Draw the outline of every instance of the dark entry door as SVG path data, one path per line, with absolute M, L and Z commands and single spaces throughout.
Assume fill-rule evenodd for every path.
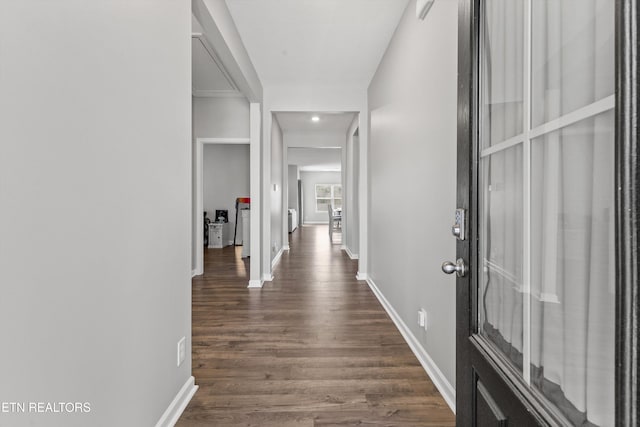
M 637 9 L 634 0 L 460 0 L 459 13 L 458 188 L 456 223 L 458 261 L 443 264 L 444 271 L 457 274 L 457 417 L 459 426 L 586 425 L 590 426 L 637 425 L 638 190 L 637 99 Z

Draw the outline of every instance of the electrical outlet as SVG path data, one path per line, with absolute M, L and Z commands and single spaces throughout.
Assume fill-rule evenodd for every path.
M 184 362 L 186 355 L 186 337 L 182 337 L 178 342 L 177 347 L 177 366 L 179 367 Z
M 425 309 L 421 308 L 418 312 L 418 322 L 419 326 L 427 330 L 427 313 Z
M 424 327 L 425 327 L 426 319 L 426 312 L 424 309 L 420 309 L 418 312 L 418 322 L 419 326 Z

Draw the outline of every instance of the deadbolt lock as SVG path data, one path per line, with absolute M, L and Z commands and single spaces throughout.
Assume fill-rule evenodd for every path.
M 455 214 L 455 221 L 452 227 L 452 234 L 459 240 L 465 240 L 466 236 L 466 223 L 465 225 L 466 217 L 466 211 L 463 209 L 456 209 Z

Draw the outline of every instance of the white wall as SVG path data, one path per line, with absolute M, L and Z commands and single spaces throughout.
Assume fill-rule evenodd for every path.
M 263 239 L 265 225 L 270 223 L 270 217 L 264 215 L 262 207 L 262 201 L 265 200 L 263 184 L 264 177 L 259 173 L 260 167 L 264 164 L 261 151 L 261 147 L 265 145 L 262 132 L 263 127 L 261 105 L 256 102 L 250 102 L 250 192 L 251 196 L 250 237 L 250 255 L 251 259 L 250 268 L 250 276 L 249 287 L 260 288 L 263 284 L 263 251 L 265 245 Z M 266 254 L 268 258 L 269 253 L 267 250 Z
M 286 218 L 286 212 L 283 212 L 283 177 L 284 173 L 283 156 L 283 134 L 278 122 L 274 116 L 271 131 L 271 153 L 272 159 L 270 195 L 271 199 L 271 216 L 271 262 L 283 246 L 283 213 Z
M 437 0 L 424 21 L 416 20 L 414 0 L 408 6 L 369 88 L 368 95 L 371 118 L 369 154 L 370 192 L 370 276 L 423 346 L 451 385 L 455 385 L 455 276 L 445 276 L 440 269 L 441 262 L 455 258 L 455 241 L 450 231 L 455 205 L 456 183 L 456 95 L 457 73 L 457 0 Z M 423 306 L 428 312 L 429 331 L 421 330 L 417 324 L 417 310 Z M 401 212 L 407 220 L 389 223 L 389 214 Z
M 294 209 L 297 211 L 299 210 L 298 205 L 298 185 L 299 169 L 297 165 L 293 165 L 289 164 L 288 167 L 288 204 L 287 202 L 288 209 Z
M 0 360 L 0 402 L 90 402 L 90 414 L 0 414 L 0 426 L 153 426 L 191 375 L 191 307 L 190 264 L 191 196 L 191 78 L 190 3 L 166 0 L 148 1 L 87 2 L 82 0 L 61 0 L 54 2 L 30 1 L 0 2 L 0 189 L 0 323 L 3 327 Z M 176 367 L 176 344 L 182 336 L 187 337 L 187 357 L 182 366 Z
M 211 220 L 215 220 L 215 210 L 220 209 L 228 210 L 230 230 L 230 238 L 232 242 L 235 225 L 235 202 L 237 197 L 249 197 L 249 144 L 205 144 L 203 151 L 203 169 L 204 209 Z M 239 215 L 239 224 L 237 230 L 237 244 L 242 243 L 242 230 L 241 215 Z
M 270 111 L 304 111 L 327 112 L 335 111 L 338 112 L 352 112 L 361 111 L 364 106 L 363 104 L 366 100 L 366 82 L 363 82 L 362 87 L 357 87 L 353 85 L 345 86 L 322 86 L 314 85 L 310 86 L 292 85 L 281 86 L 277 85 L 273 85 L 264 87 L 264 94 L 265 104 Z
M 344 194 L 346 197 L 345 207 L 343 210 L 343 214 L 346 225 L 346 230 L 344 244 L 351 254 L 355 256 L 359 254 L 359 175 L 359 137 L 354 135 L 350 131 L 347 138 L 346 155 L 346 165 L 345 169 L 346 187 Z
M 193 162 L 197 161 L 196 156 L 197 147 L 195 143 L 197 138 L 249 138 L 250 128 L 249 102 L 244 97 L 192 97 L 193 113 L 192 124 L 193 146 Z M 197 177 L 194 173 L 192 185 L 193 214 L 192 221 L 192 269 L 197 269 L 198 248 L 196 246 L 197 223 L 201 222 L 201 216 L 197 211 L 195 191 L 197 187 L 196 182 Z
M 249 103 L 246 98 L 240 97 L 193 97 L 193 130 L 194 138 L 249 138 Z
M 288 163 L 296 165 L 302 170 L 331 171 L 339 171 L 342 167 L 342 148 L 321 148 L 299 147 L 290 147 L 288 150 Z M 343 134 L 341 143 L 344 145 L 346 138 Z
M 306 171 L 301 171 L 300 173 L 303 189 L 303 207 L 304 223 L 328 223 L 328 211 L 316 212 L 315 195 L 315 184 L 341 184 L 341 172 L 328 172 Z
M 344 132 L 334 131 L 318 131 L 310 132 L 286 131 L 284 134 L 284 139 L 288 148 L 293 149 L 296 147 L 312 148 L 323 147 L 332 147 L 337 148 L 344 147 L 346 139 Z

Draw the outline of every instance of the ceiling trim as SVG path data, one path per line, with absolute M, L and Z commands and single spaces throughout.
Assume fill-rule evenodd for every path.
M 206 144 L 250 144 L 250 138 L 197 138 L 195 142 Z
M 299 169 L 300 172 L 310 173 L 319 172 L 321 173 L 326 172 L 335 172 L 339 173 L 343 171 L 340 167 L 336 168 L 316 168 L 312 166 L 300 166 Z
M 200 33 L 192 33 L 192 39 L 198 39 L 210 56 L 211 58 L 218 67 L 228 83 L 237 93 L 238 87 L 228 71 L 213 48 L 208 42 L 204 34 Z M 228 92 L 226 91 L 208 91 L 211 92 Z
M 343 147 L 337 146 L 304 146 L 288 145 L 287 148 L 304 149 L 343 149 Z

